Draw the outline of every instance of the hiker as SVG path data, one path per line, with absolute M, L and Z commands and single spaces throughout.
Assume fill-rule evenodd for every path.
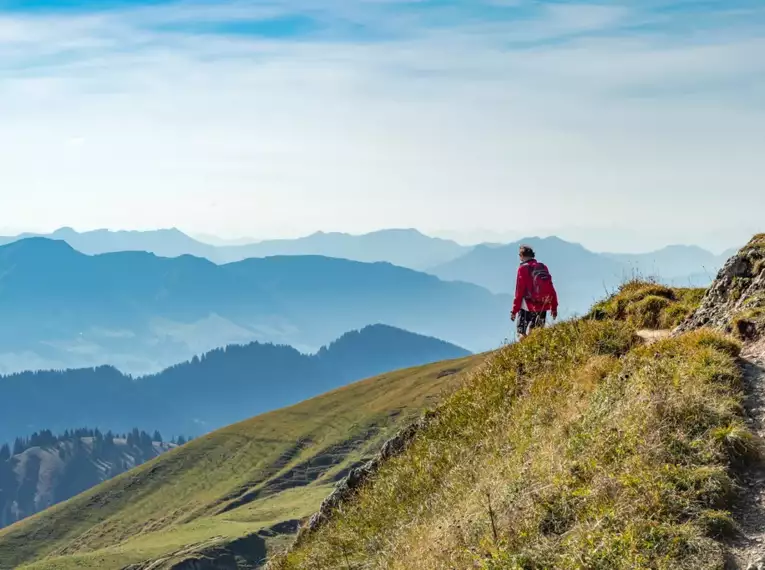
M 550 274 L 546 265 L 537 261 L 533 249 L 526 245 L 521 245 L 519 251 L 520 265 L 517 272 L 516 290 L 511 317 L 512 322 L 517 320 L 518 341 L 522 339 L 534 328 L 543 328 L 546 322 L 547 312 L 550 311 L 553 319 L 557 319 L 558 300 L 556 291 Z

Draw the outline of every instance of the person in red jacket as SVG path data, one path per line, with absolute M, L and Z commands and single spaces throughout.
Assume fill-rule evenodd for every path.
M 520 265 L 517 272 L 516 288 L 511 318 L 512 322 L 517 320 L 517 331 L 519 340 L 526 336 L 533 328 L 543 328 L 546 322 L 547 312 L 550 311 L 553 319 L 557 319 L 558 301 L 557 293 L 553 284 L 551 276 L 546 265 L 537 261 L 533 249 L 523 244 L 519 249 Z

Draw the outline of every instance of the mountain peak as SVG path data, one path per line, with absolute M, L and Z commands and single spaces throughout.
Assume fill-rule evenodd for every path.
M 56 230 L 49 235 L 52 237 L 68 237 L 80 234 L 73 228 L 68 226 L 64 226 Z
M 62 239 L 53 239 L 46 237 L 28 237 L 0 246 L 0 252 L 24 253 L 26 255 L 44 253 L 59 253 L 63 252 L 70 253 L 77 253 L 75 249 Z
M 190 237 L 190 236 L 178 228 L 176 227 L 171 227 L 169 228 L 162 228 L 155 231 L 158 233 L 177 236 Z
M 415 228 L 389 228 L 371 232 L 371 234 L 379 234 L 400 235 L 426 237 L 422 232 Z
M 701 253 L 705 254 L 712 255 L 709 251 L 701 247 L 696 245 L 680 244 L 670 244 L 657 251 L 660 252 L 665 252 L 688 253 Z

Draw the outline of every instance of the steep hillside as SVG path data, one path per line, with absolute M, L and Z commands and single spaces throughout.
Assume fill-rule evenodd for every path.
M 139 251 L 86 256 L 61 241 L 31 238 L 0 247 L 0 347 L 0 372 L 50 368 L 75 368 L 110 364 L 126 372 L 137 374 L 151 373 L 200 353 L 228 344 L 256 341 L 286 344 L 310 353 L 350 330 L 379 322 L 441 339 L 478 351 L 498 347 L 507 334 L 508 300 L 474 285 L 443 282 L 432 276 L 384 263 L 369 264 L 322 257 L 276 257 L 249 260 L 220 266 L 204 259 L 192 257 L 162 258 Z
M 351 382 L 392 370 L 466 356 L 470 352 L 449 343 L 381 325 L 374 325 L 347 334 L 314 355 L 305 355 L 290 347 L 258 344 L 237 345 L 215 350 L 153 375 L 133 378 L 111 367 L 21 373 L 0 378 L 0 402 L 11 404 L 3 407 L 0 429 L 0 441 L 8 441 L 29 431 L 46 429 L 61 432 L 73 425 L 89 425 L 124 432 L 136 425 L 150 425 L 164 433 L 198 435 L 266 411 L 289 405 Z
M 294 521 L 312 513 L 334 485 L 352 467 L 379 449 L 381 443 L 400 426 L 410 423 L 423 407 L 434 405 L 440 394 L 462 383 L 466 375 L 481 365 L 486 356 L 476 356 L 395 372 L 360 382 L 285 409 L 271 412 L 195 440 L 71 500 L 0 531 L 0 568 L 68 569 L 83 568 L 116 569 L 154 559 L 153 569 L 170 568 L 180 560 L 218 558 L 218 562 L 195 568 L 222 568 L 224 559 L 231 560 L 235 553 L 252 566 L 297 529 Z
M 534 332 L 528 339 L 498 351 L 471 381 L 436 408 L 431 420 L 398 455 L 385 462 L 355 490 L 332 504 L 340 507 L 303 530 L 295 547 L 270 561 L 269 570 L 368 568 L 439 570 L 444 568 L 519 569 L 722 569 L 732 562 L 731 550 L 762 551 L 754 538 L 765 536 L 765 520 L 750 490 L 755 478 L 742 488 L 735 484 L 743 470 L 759 465 L 763 447 L 748 416 L 762 404 L 747 397 L 754 378 L 736 340 L 717 331 L 686 326 L 667 338 L 645 342 L 636 329 L 681 321 L 710 323 L 715 285 L 694 313 L 700 294 L 633 283 L 584 318 Z M 754 292 L 756 263 L 741 273 L 743 296 Z M 735 546 L 740 527 L 749 532 L 759 523 L 759 530 Z M 730 568 L 760 568 L 737 563 Z M 760 237 L 748 247 L 759 249 Z M 760 259 L 754 251 L 744 257 Z
M 5 459 L 0 452 L 0 528 L 4 527 L 65 500 L 174 448 L 175 444 L 152 440 L 145 434 L 138 434 L 137 440 L 130 437 L 117 437 L 97 431 L 91 437 L 75 434 L 58 437 L 49 436 L 49 441 L 43 441 Z

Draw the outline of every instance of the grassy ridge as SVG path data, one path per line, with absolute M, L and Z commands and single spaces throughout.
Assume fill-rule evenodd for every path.
M 699 306 L 706 291 L 702 288 L 673 288 L 655 283 L 638 280 L 632 280 L 621 286 L 617 292 L 594 306 L 588 317 L 598 319 L 613 319 L 627 322 L 638 329 L 672 329 Z
M 733 486 L 728 470 L 733 462 L 749 460 L 760 451 L 742 419 L 742 384 L 736 357 L 741 347 L 729 338 L 703 330 L 645 345 L 636 338 L 633 319 L 627 322 L 608 319 L 568 322 L 535 333 L 519 344 L 502 349 L 478 375 L 441 405 L 436 420 L 404 454 L 390 461 L 350 504 L 296 549 L 271 561 L 271 570 L 359 568 L 438 570 L 445 568 L 516 569 L 722 569 L 723 549 L 717 539 L 732 527 L 727 509 Z
M 77 568 L 114 569 L 160 557 L 182 558 L 186 551 L 246 535 L 277 523 L 310 515 L 331 490 L 335 478 L 356 461 L 378 450 L 382 441 L 423 408 L 433 404 L 444 389 L 458 385 L 466 374 L 486 359 L 481 355 L 391 373 L 351 385 L 296 405 L 262 415 L 205 436 L 54 508 L 0 531 L 0 568 L 70 569 Z

